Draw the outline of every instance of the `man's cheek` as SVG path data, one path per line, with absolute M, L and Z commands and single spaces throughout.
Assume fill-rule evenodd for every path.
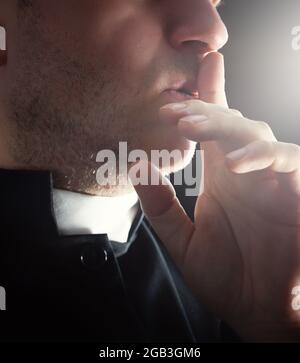
M 160 43 L 154 39 L 150 39 L 141 31 L 138 29 L 132 33 L 127 31 L 125 34 L 118 34 L 111 36 L 109 48 L 106 48 L 105 55 L 108 64 L 112 64 L 116 70 L 120 70 L 125 78 L 130 75 L 138 79 L 143 79 L 152 65 L 159 55 L 156 53 Z

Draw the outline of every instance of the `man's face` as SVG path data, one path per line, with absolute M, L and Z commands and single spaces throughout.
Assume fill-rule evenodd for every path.
M 32 7 L 16 6 L 17 10 L 9 12 L 15 16 L 6 22 L 8 60 L 2 81 L 1 94 L 12 140 L 10 151 L 17 163 L 29 168 L 48 169 L 53 171 L 56 187 L 94 194 L 103 194 L 104 190 L 97 185 L 95 171 L 99 166 L 96 162 L 96 155 L 100 150 L 109 149 L 117 152 L 120 141 L 128 141 L 128 150 L 141 149 L 150 154 L 151 150 L 190 150 L 189 156 L 179 165 L 174 165 L 174 171 L 183 167 L 190 161 L 195 145 L 178 135 L 175 127 L 163 124 L 158 117 L 159 107 L 176 100 L 168 90 L 185 87 L 191 91 L 195 89 L 201 59 L 208 52 L 216 50 L 223 46 L 227 39 L 226 29 L 217 12 L 217 2 L 207 0 L 32 0 Z

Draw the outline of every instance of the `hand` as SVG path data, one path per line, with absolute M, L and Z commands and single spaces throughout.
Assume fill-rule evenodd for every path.
M 267 123 L 247 119 L 238 111 L 228 109 L 225 92 L 224 67 L 223 57 L 218 53 L 211 53 L 204 60 L 198 80 L 200 99 L 184 102 L 187 106 L 186 110 L 177 111 L 165 106 L 161 111 L 162 119 L 175 125 L 186 138 L 200 143 L 204 153 L 205 170 L 204 191 L 197 199 L 194 224 L 188 217 L 176 197 L 171 185 L 150 186 L 136 186 L 144 211 L 156 232 L 181 270 L 186 281 L 200 301 L 204 303 L 218 316 L 229 324 L 246 340 L 300 340 L 300 313 L 292 309 L 292 288 L 300 284 L 300 146 L 278 142 Z M 159 171 L 152 165 L 143 165 L 154 173 Z

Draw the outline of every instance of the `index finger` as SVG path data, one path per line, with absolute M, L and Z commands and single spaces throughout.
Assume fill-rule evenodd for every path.
M 225 75 L 224 58 L 222 54 L 218 52 L 212 52 L 207 55 L 202 62 L 199 73 L 197 81 L 197 86 L 200 100 L 202 100 L 208 103 L 212 103 L 220 105 L 228 108 L 228 104 L 225 89 Z

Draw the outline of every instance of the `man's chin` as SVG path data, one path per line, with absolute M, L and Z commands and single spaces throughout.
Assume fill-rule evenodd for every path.
M 102 196 L 114 196 L 132 193 L 133 189 L 131 184 L 128 180 L 128 174 L 130 169 L 130 165 L 134 164 L 140 160 L 145 160 L 153 164 L 159 168 L 162 174 L 166 176 L 180 171 L 189 165 L 194 155 L 196 147 L 196 143 L 182 138 L 177 145 L 154 145 L 154 143 L 143 150 L 130 148 L 127 143 L 119 143 L 119 150 L 113 153 L 111 149 L 109 155 L 107 150 L 102 150 L 97 154 L 96 163 L 89 161 L 89 165 L 73 165 L 72 170 L 77 172 L 68 172 L 65 168 L 55 173 L 55 187 L 86 194 Z M 108 159 L 112 153 L 114 157 Z
M 195 153 L 197 143 L 189 140 L 185 139 L 181 144 L 177 146 L 177 148 L 173 145 L 167 149 L 160 148 L 158 152 L 155 150 L 150 151 L 151 162 L 158 167 L 164 175 L 169 175 L 169 174 L 178 172 L 186 168 L 191 162 Z M 159 162 L 157 162 L 157 157 L 158 153 L 160 155 Z

